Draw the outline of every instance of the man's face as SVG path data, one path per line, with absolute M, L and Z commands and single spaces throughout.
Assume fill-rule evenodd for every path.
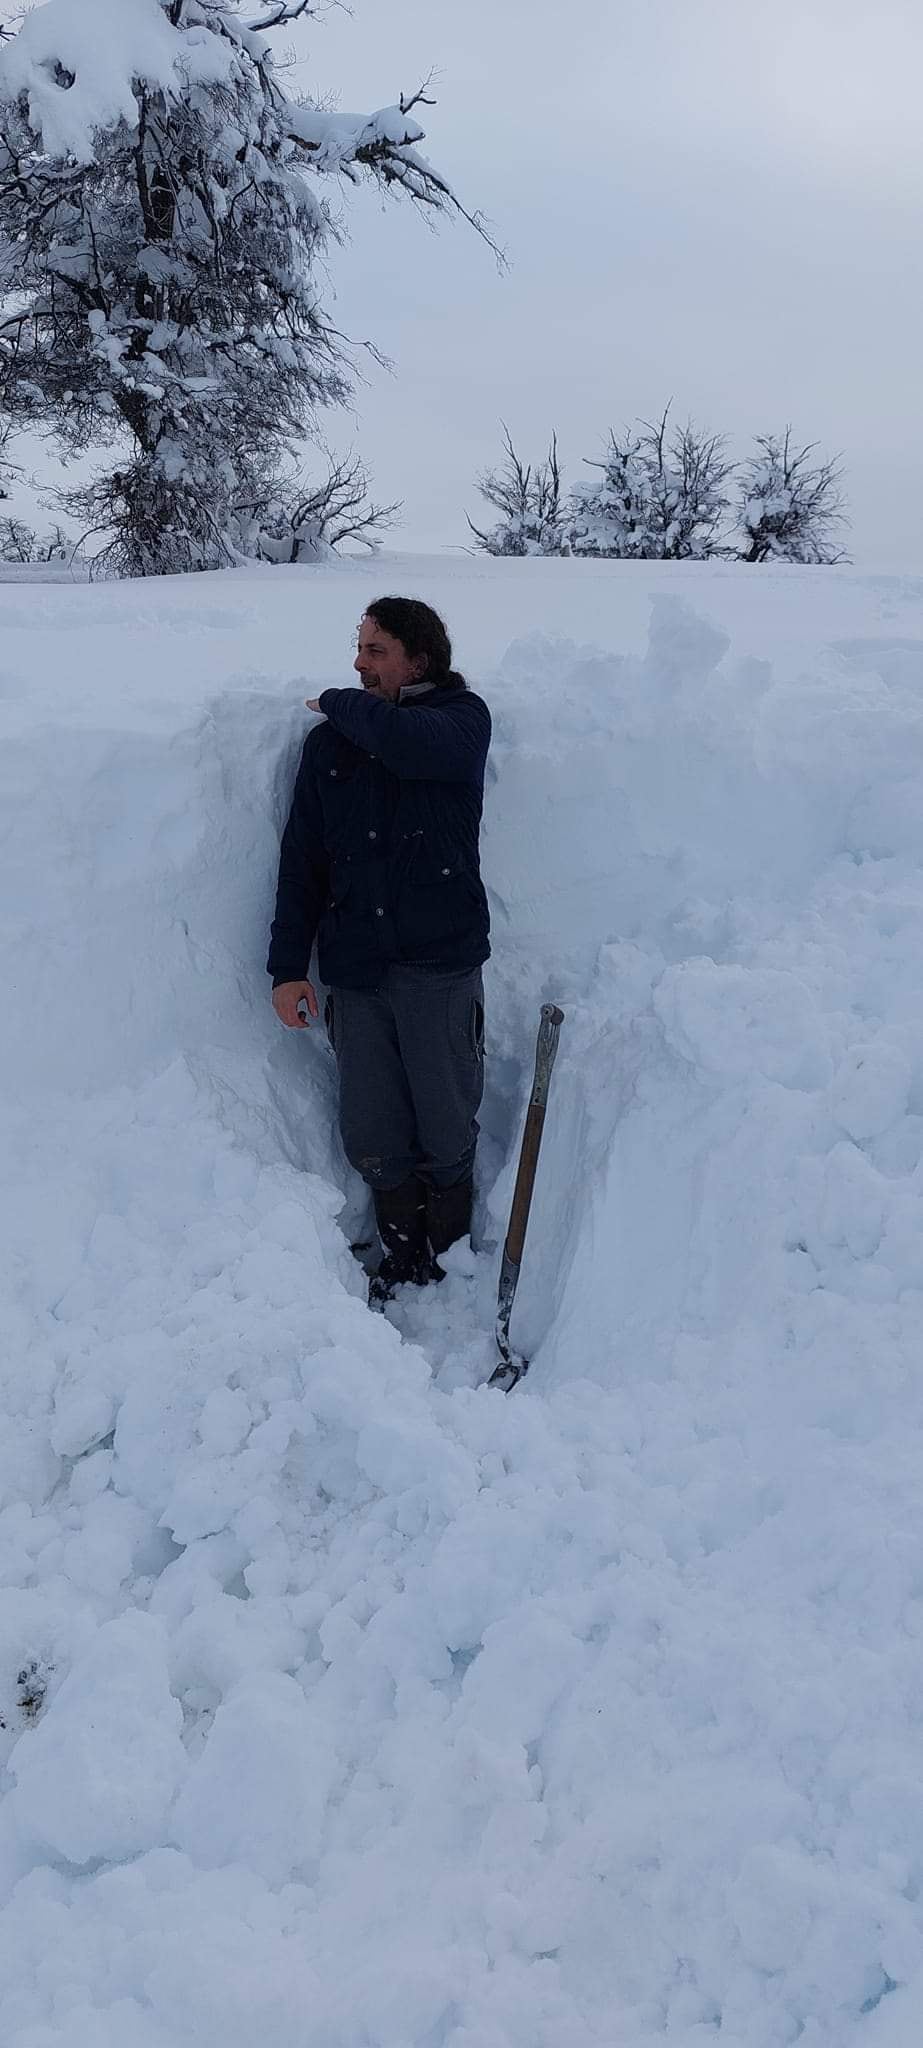
M 377 696 L 395 702 L 401 689 L 420 680 L 425 668 L 425 658 L 417 657 L 411 660 L 400 640 L 382 629 L 372 615 L 367 614 L 362 619 L 359 630 L 357 654 L 354 665 L 364 689 Z

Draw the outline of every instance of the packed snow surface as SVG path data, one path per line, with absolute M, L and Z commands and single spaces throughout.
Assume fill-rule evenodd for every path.
M 923 1981 L 923 582 L 834 570 L 386 559 L 118 586 L 1 586 L 3 1328 L 0 1547 L 0 2041 L 16 2048 L 657 2048 L 919 2048 Z M 474 1250 L 456 1248 L 444 1286 L 371 1317 L 349 1243 L 367 1217 L 335 1136 L 333 1059 L 321 1031 L 288 1036 L 272 1016 L 263 964 L 277 853 L 310 695 L 346 680 L 362 605 L 389 587 L 434 601 L 496 718 L 483 841 L 495 940 L 487 978 L 489 1056 Z M 566 1011 L 513 1335 L 533 1367 L 510 1398 L 488 1390 L 497 1271 L 542 1000 Z

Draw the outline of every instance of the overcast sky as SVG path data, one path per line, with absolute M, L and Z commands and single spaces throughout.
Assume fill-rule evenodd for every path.
M 907 0 L 608 0 L 361 0 L 276 34 L 275 48 L 296 47 L 303 84 L 353 110 L 390 104 L 434 69 L 439 104 L 423 111 L 427 153 L 470 209 L 483 209 L 510 262 L 505 276 L 465 223 L 443 223 L 435 236 L 412 208 L 362 191 L 350 200 L 351 244 L 331 254 L 337 324 L 390 356 L 390 375 L 369 363 L 354 422 L 329 421 L 334 446 L 352 438 L 373 472 L 376 496 L 404 499 L 404 523 L 390 544 L 406 548 L 463 546 L 466 511 L 479 514 L 474 474 L 497 457 L 502 418 L 525 457 L 540 457 L 555 426 L 569 478 L 603 447 L 609 426 L 658 413 L 672 395 L 677 416 L 727 434 L 737 455 L 755 432 L 784 427 L 844 457 L 854 559 L 877 566 L 919 567 L 923 549 L 920 418 L 923 8 Z

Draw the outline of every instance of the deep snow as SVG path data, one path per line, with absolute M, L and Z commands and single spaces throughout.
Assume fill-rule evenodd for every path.
M 3 1411 L 0 1439 L 0 2040 L 25 2048 L 625 2048 L 917 2048 L 923 1992 L 923 1530 L 921 1526 L 923 1217 L 923 581 L 833 571 L 388 558 L 130 586 L 0 586 L 2 755 Z M 384 587 L 421 594 L 447 613 L 460 663 L 490 698 L 496 725 L 483 848 L 495 924 L 478 1240 L 437 1293 L 370 1318 L 346 1239 L 364 1211 L 333 1134 L 333 1060 L 320 1033 L 288 1038 L 272 1017 L 263 965 L 277 849 L 310 694 L 347 678 L 358 613 Z M 567 1011 L 513 1336 L 534 1354 L 529 1380 L 509 1399 L 487 1391 L 497 1264 L 541 1000 Z

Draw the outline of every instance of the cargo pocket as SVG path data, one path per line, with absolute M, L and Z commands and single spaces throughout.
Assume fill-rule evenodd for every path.
M 485 1019 L 482 981 L 479 969 L 462 974 L 426 978 L 435 991 L 441 978 L 445 991 L 445 1008 L 443 1013 L 450 1057 L 460 1074 L 482 1068 L 485 1045 Z
M 336 1053 L 334 1004 L 332 992 L 327 995 L 324 1008 L 324 1019 L 328 1040 L 332 1050 Z

